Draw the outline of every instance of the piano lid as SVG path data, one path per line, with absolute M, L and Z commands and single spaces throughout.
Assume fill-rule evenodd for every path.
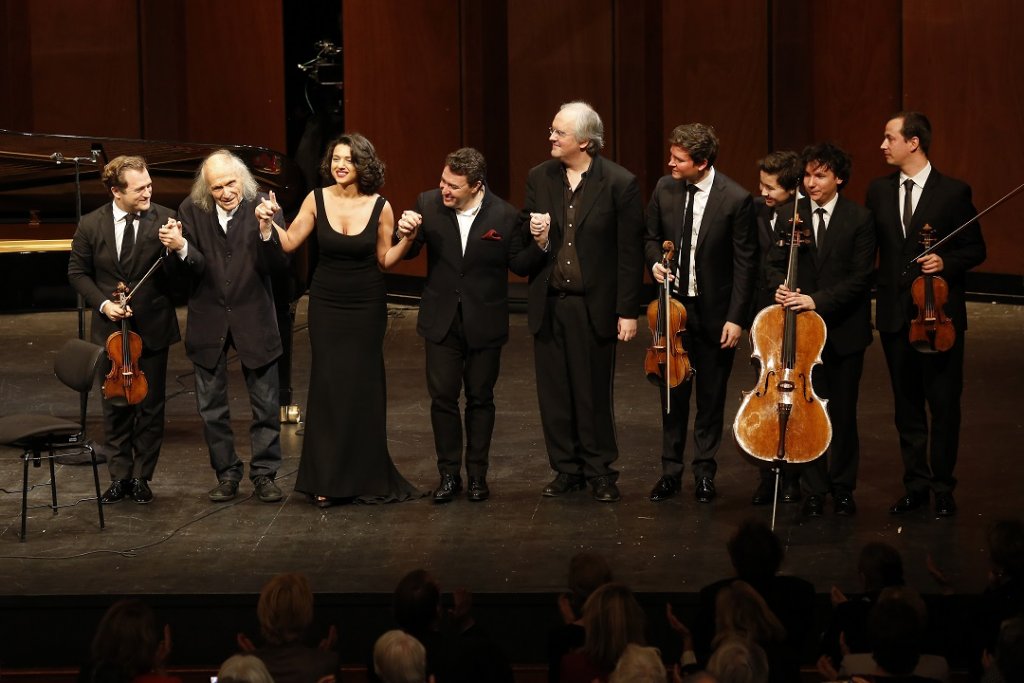
M 216 149 L 229 149 L 244 160 L 264 191 L 274 190 L 288 218 L 294 215 L 306 193 L 305 180 L 299 167 L 282 153 L 262 147 L 98 137 L 25 133 L 0 129 L 0 225 L 0 238 L 18 237 L 10 229 L 19 224 L 26 226 L 50 223 L 75 223 L 75 157 L 79 157 L 83 214 L 91 211 L 112 199 L 99 179 L 103 166 L 111 159 L 121 155 L 140 155 L 146 159 L 154 185 L 153 201 L 162 205 L 176 209 L 190 191 L 195 174 L 203 158 Z

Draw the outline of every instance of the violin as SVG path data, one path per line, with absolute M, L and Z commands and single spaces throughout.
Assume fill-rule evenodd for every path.
M 911 321 L 909 335 L 910 344 L 916 350 L 923 353 L 945 352 L 952 348 L 956 338 L 956 331 L 952 322 L 944 312 L 944 307 L 948 299 L 948 284 L 941 276 L 928 274 L 918 276 L 913 282 L 911 288 L 911 296 L 917 311 L 915 318 Z M 934 229 L 927 224 L 921 229 L 921 245 L 926 251 L 935 243 Z
M 143 401 L 148 392 L 148 382 L 143 371 L 137 365 L 142 352 L 142 339 L 137 333 L 129 329 L 128 318 L 124 316 L 121 320 L 121 330 L 108 335 L 105 345 L 107 354 L 112 363 L 111 368 L 102 385 L 102 393 L 104 398 L 120 405 L 134 405 Z M 120 281 L 113 296 L 121 307 L 126 306 L 130 297 L 127 285 Z
M 811 376 L 814 366 L 820 365 L 827 332 L 825 324 L 819 314 L 812 310 L 797 312 L 780 304 L 767 306 L 759 312 L 751 326 L 752 358 L 760 362 L 758 385 L 745 393 L 733 424 L 734 437 L 740 448 L 755 459 L 771 461 L 776 475 L 776 498 L 778 490 L 778 475 L 784 463 L 805 463 L 820 457 L 829 446 L 832 435 L 831 423 L 826 410 L 827 401 L 814 394 Z M 786 288 L 796 291 L 798 248 L 811 242 L 810 230 L 802 227 L 795 203 L 789 238 L 789 255 Z
M 666 413 L 670 412 L 670 390 L 691 378 L 694 373 L 690 360 L 682 342 L 682 336 L 685 329 L 687 316 L 684 305 L 670 296 L 670 280 L 667 273 L 661 285 L 660 297 L 649 304 L 647 310 L 648 325 L 652 334 L 652 343 L 647 351 L 644 364 L 645 374 L 650 381 L 656 384 L 664 384 L 666 399 Z M 674 243 L 666 240 L 663 244 L 663 257 L 661 262 L 667 271 L 671 271 L 671 263 L 674 252 Z

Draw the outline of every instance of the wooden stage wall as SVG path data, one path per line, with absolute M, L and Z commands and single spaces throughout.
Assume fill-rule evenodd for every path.
M 637 173 L 646 194 L 664 171 L 667 132 L 677 123 L 698 120 L 714 124 L 723 143 L 718 168 L 756 192 L 755 160 L 773 148 L 799 148 L 813 141 L 834 140 L 854 155 L 854 169 L 847 195 L 860 202 L 870 179 L 889 171 L 878 150 L 885 118 L 900 108 L 923 110 L 936 129 L 931 155 L 938 169 L 971 182 L 980 209 L 1024 180 L 1015 168 L 1024 154 L 1024 54 L 1016 49 L 1024 6 L 1014 0 L 817 0 L 729 0 L 713 3 L 685 0 L 336 0 L 341 8 L 345 69 L 346 127 L 368 134 L 389 166 L 386 193 L 397 210 L 410 206 L 418 192 L 435 184 L 444 154 L 461 145 L 478 146 L 489 159 L 491 184 L 499 194 L 520 203 L 527 169 L 547 157 L 546 129 L 559 103 L 580 97 L 593 103 L 606 121 L 609 155 Z M 0 127 L 24 131 L 233 143 L 285 148 L 284 71 L 282 20 L 289 5 L 282 0 L 63 0 L 47 3 L 0 0 Z M 1022 199 L 995 210 L 983 221 L 990 254 L 981 272 L 1024 275 L 1024 248 L 1013 239 Z M 423 273 L 423 258 L 405 265 L 405 273 Z

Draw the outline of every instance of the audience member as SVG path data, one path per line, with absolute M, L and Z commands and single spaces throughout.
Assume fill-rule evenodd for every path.
M 629 588 L 619 583 L 608 583 L 594 591 L 585 603 L 583 611 L 583 623 L 586 634 L 583 647 L 564 655 L 561 664 L 560 682 L 565 683 L 590 683 L 595 680 L 605 683 L 626 647 L 630 643 L 645 645 L 645 615 Z
M 248 654 L 237 654 L 228 658 L 221 666 L 217 675 L 217 683 L 275 683 L 274 679 L 263 662 L 258 657 Z
M 569 566 L 568 583 L 569 592 L 559 596 L 558 603 L 562 624 L 549 632 L 547 645 L 548 661 L 548 683 L 557 683 L 560 679 L 560 667 L 562 657 L 569 652 L 584 645 L 585 633 L 582 623 L 583 606 L 592 593 L 601 586 L 613 580 L 612 571 L 605 558 L 597 553 L 577 553 L 571 558 Z
M 969 620 L 970 626 L 971 647 L 968 657 L 969 671 L 976 677 L 981 675 L 981 659 L 983 651 L 994 652 L 1001 625 L 1008 619 L 1024 615 L 1024 523 L 1017 519 L 996 521 L 990 529 L 988 536 L 990 567 L 989 583 L 982 595 L 975 615 Z
M 405 575 L 395 589 L 393 606 L 395 619 L 398 627 L 418 640 L 426 650 L 427 673 L 433 675 L 438 683 L 474 683 L 481 681 L 512 683 L 513 675 L 504 653 L 473 618 L 471 593 L 461 588 L 453 592 L 454 606 L 446 615 L 442 610 L 440 585 L 425 569 L 417 569 Z
M 383 683 L 426 683 L 435 681 L 433 676 L 428 677 L 426 671 L 426 651 L 423 645 L 415 638 L 402 630 L 396 629 L 387 632 L 380 636 L 374 645 L 373 654 L 374 672 Z
M 239 634 L 238 642 L 241 649 L 258 657 L 271 673 L 276 683 L 315 683 L 324 677 L 340 675 L 339 658 L 333 648 L 336 638 L 336 630 L 332 625 L 326 638 L 316 647 L 308 646 L 304 640 L 313 621 L 313 595 L 308 581 L 304 575 L 296 573 L 286 573 L 275 576 L 262 587 L 257 610 L 264 645 L 258 649 L 244 634 Z
M 769 679 L 769 666 L 767 656 L 761 647 L 745 638 L 731 637 L 720 642 L 708 662 L 707 671 L 718 683 L 767 683 Z
M 667 683 L 667 672 L 661 658 L 661 653 L 657 648 L 642 646 L 631 642 L 625 648 L 609 678 L 609 683 Z
M 138 599 L 125 599 L 115 603 L 106 611 L 99 624 L 91 646 L 91 659 L 79 672 L 79 683 L 181 683 L 179 678 L 166 675 L 162 670 L 171 649 L 170 629 L 166 625 L 161 629 L 152 610 Z
M 1004 622 L 1000 630 L 994 653 L 990 656 L 986 650 L 985 659 L 985 673 L 981 679 L 982 683 L 1009 683 L 1019 681 L 1024 681 L 1024 618 L 1018 617 Z
M 721 643 L 734 638 L 745 639 L 760 646 L 769 660 L 769 680 L 784 683 L 797 680 L 800 674 L 800 651 L 786 648 L 786 630 L 758 592 L 744 580 L 736 580 L 721 589 L 717 594 L 715 607 L 716 629 L 712 645 L 716 649 Z

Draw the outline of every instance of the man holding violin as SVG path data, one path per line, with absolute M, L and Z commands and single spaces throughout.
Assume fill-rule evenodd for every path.
M 112 483 L 100 499 L 104 504 L 114 503 L 128 497 L 140 504 L 149 503 L 153 497 L 149 484 L 154 473 L 163 439 L 167 358 L 169 345 L 181 340 L 167 272 L 159 266 L 133 296 L 130 305 L 120 305 L 111 299 L 120 282 L 132 288 L 165 252 L 157 236 L 159 228 L 174 218 L 174 212 L 151 201 L 153 188 L 145 159 L 137 156 L 117 156 L 104 167 L 101 178 L 114 200 L 83 217 L 73 238 L 68 270 L 69 282 L 92 310 L 91 341 L 104 346 L 109 336 L 121 331 L 122 320 L 128 319 L 130 328 L 142 338 L 142 353 L 133 363 L 147 376 L 148 392 L 140 403 L 131 406 L 123 399 L 103 399 L 104 426 L 107 442 L 114 452 L 108 462 Z
M 906 493 L 889 510 L 896 515 L 928 505 L 930 490 L 934 493 L 936 515 L 949 517 L 957 512 L 953 492 L 956 482 L 953 472 L 957 457 L 961 414 L 960 401 L 963 384 L 964 334 L 967 326 L 965 291 L 965 273 L 985 261 L 986 249 L 979 225 L 974 223 L 909 269 L 906 265 L 921 251 L 920 236 L 923 226 L 930 225 L 939 240 L 977 215 L 968 184 L 938 173 L 927 158 L 932 134 L 929 119 L 919 112 L 900 112 L 887 122 L 881 148 L 886 161 L 900 171 L 871 182 L 865 204 L 875 213 L 879 253 L 875 323 L 883 345 L 895 401 L 895 419 L 904 466 L 903 481 Z M 914 312 L 911 291 L 914 279 L 921 274 L 943 277 L 949 285 L 945 311 L 957 332 L 951 349 L 937 353 L 921 353 L 910 345 L 909 331 Z

